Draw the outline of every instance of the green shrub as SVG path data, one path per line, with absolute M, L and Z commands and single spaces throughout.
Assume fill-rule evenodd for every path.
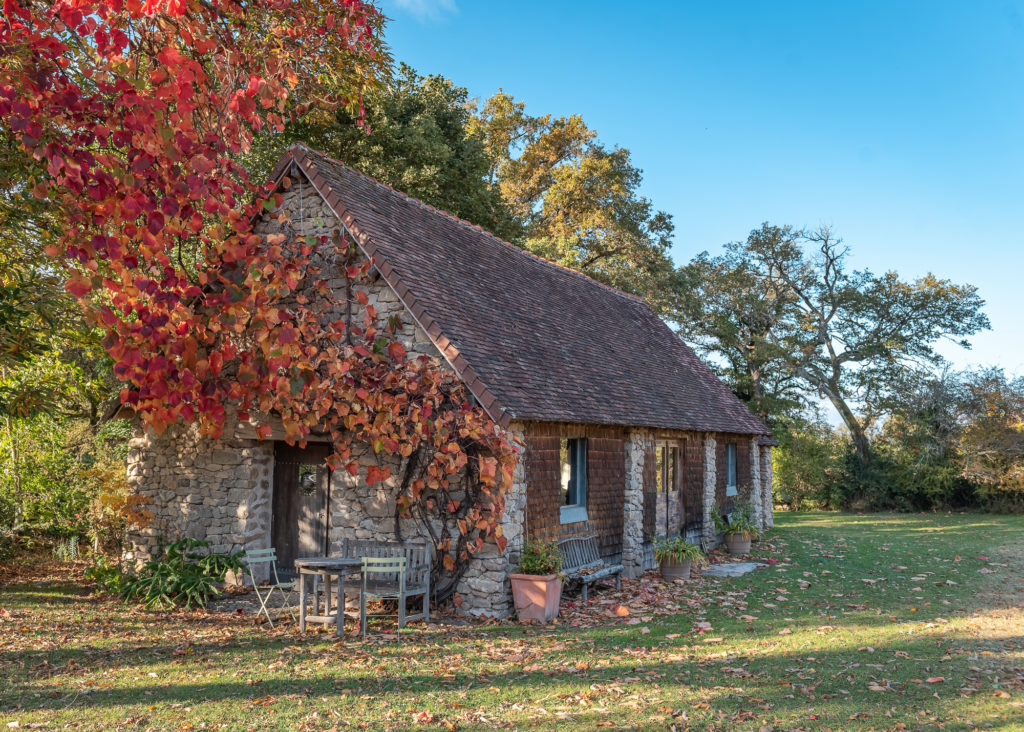
M 805 422 L 784 426 L 775 431 L 781 444 L 773 450 L 773 485 L 775 502 L 794 510 L 832 506 L 842 492 L 840 487 L 847 479 L 845 456 L 849 440 L 835 431 L 831 426 L 823 422 Z
M 712 512 L 712 518 L 717 532 L 724 535 L 735 534 L 748 534 L 754 536 L 758 535 L 759 531 L 754 521 L 751 507 L 746 502 L 737 502 L 734 506 L 732 511 L 728 514 L 728 518 L 722 516 L 716 506 Z
M 123 571 L 121 566 L 102 555 L 94 555 L 92 565 L 85 572 L 85 577 L 96 584 L 98 593 L 108 595 L 121 595 L 128 583 L 135 577 Z
M 137 576 L 127 582 L 120 593 L 126 602 L 138 602 L 148 609 L 159 609 L 181 606 L 187 609 L 206 606 L 212 597 L 220 593 L 216 583 L 223 583 L 228 570 L 239 571 L 243 568 L 240 552 L 230 555 L 205 551 L 210 542 L 189 538 L 167 545 L 163 558 L 151 560 L 144 565 Z
M 655 559 L 660 563 L 668 561 L 677 563 L 689 560 L 697 565 L 705 560 L 704 554 L 700 547 L 696 544 L 686 541 L 681 537 L 676 537 L 672 539 L 658 539 L 655 543 Z
M 73 561 L 79 559 L 79 538 L 76 534 L 58 541 L 53 550 L 53 557 L 62 561 Z
M 522 574 L 544 576 L 558 572 L 562 568 L 563 559 L 556 542 L 545 542 L 531 541 L 524 549 L 520 562 L 520 569 Z

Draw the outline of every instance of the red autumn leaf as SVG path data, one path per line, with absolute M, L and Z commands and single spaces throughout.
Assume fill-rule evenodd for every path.
M 406 356 L 406 349 L 402 344 L 396 341 L 392 341 L 387 347 L 387 351 L 388 355 L 393 361 L 400 362 L 404 361 Z
M 298 337 L 296 330 L 289 324 L 285 324 L 280 330 L 278 336 L 278 341 L 283 344 L 289 344 L 295 342 Z
M 387 480 L 391 477 L 391 473 L 390 468 L 386 466 L 380 467 L 372 465 L 367 468 L 366 479 L 367 485 L 372 486 L 378 482 L 383 482 Z
M 75 276 L 68 280 L 65 286 L 68 292 L 77 298 L 83 298 L 92 290 L 92 286 L 86 281 L 79 277 Z

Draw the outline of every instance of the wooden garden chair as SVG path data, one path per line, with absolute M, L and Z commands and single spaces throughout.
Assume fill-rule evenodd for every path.
M 397 601 L 398 633 L 405 626 L 405 610 L 407 594 L 406 589 L 406 567 L 407 561 L 404 556 L 392 556 L 390 557 L 366 557 L 362 558 L 360 609 L 360 627 L 364 641 L 367 633 L 367 599 L 384 600 L 392 599 Z M 391 616 L 389 614 L 379 614 L 375 617 Z
M 247 572 L 252 582 L 254 590 L 260 602 L 261 608 L 257 614 L 257 618 L 261 614 L 266 617 L 271 628 L 275 627 L 267 605 L 273 596 L 275 590 L 281 594 L 285 607 L 295 622 L 296 618 L 295 613 L 289 602 L 295 591 L 295 581 L 282 582 L 279 578 L 276 563 L 276 552 L 274 548 L 265 549 L 246 550 L 244 558 L 247 568 Z M 273 580 L 268 584 L 261 586 L 254 575 L 253 568 L 261 565 L 269 565 L 268 574 Z

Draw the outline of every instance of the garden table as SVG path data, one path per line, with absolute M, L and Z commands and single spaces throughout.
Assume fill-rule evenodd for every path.
M 305 632 L 306 621 L 324 624 L 336 623 L 338 636 L 343 636 L 344 614 L 345 610 L 344 577 L 361 567 L 362 561 L 361 557 L 303 557 L 295 560 L 295 566 L 298 573 L 300 612 L 299 620 L 300 632 Z M 325 584 L 324 599 L 324 612 L 320 614 L 319 600 L 314 582 L 314 614 L 307 616 L 306 601 L 306 581 L 308 577 L 322 578 Z M 337 578 L 337 597 L 334 615 L 331 612 L 331 578 Z

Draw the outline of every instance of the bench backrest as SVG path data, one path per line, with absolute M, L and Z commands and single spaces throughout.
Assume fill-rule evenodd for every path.
M 572 570 L 605 564 L 600 556 L 596 539 L 596 534 L 587 535 L 562 539 L 557 542 L 563 557 L 563 569 Z
M 388 558 L 403 557 L 406 561 L 406 583 L 409 587 L 425 583 L 429 575 L 432 557 L 431 545 L 421 542 L 392 542 L 368 540 L 345 539 L 342 544 L 341 556 L 345 557 L 366 558 Z

